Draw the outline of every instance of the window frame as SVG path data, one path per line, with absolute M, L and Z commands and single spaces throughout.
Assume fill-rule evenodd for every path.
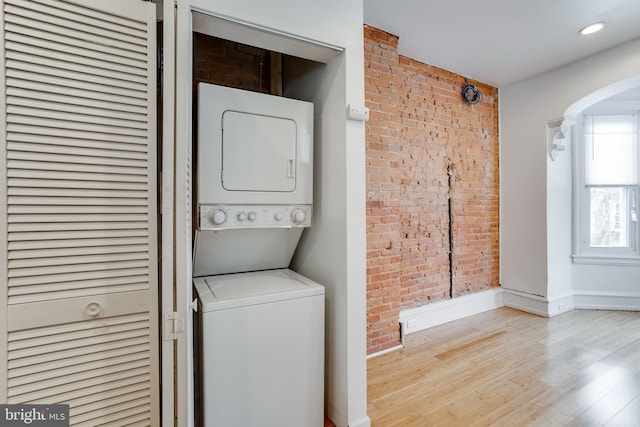
M 592 109 L 585 111 L 580 115 L 579 120 L 574 129 L 575 144 L 573 144 L 574 172 L 574 247 L 572 257 L 574 263 L 579 264 L 639 265 L 640 265 L 640 224 L 638 220 L 632 222 L 631 213 L 634 206 L 638 216 L 638 205 L 640 201 L 640 185 L 636 184 L 626 185 L 621 184 L 601 185 L 586 185 L 585 136 L 584 125 L 585 117 L 611 115 L 636 115 L 637 129 L 640 129 L 640 111 L 636 109 Z M 626 188 L 628 208 L 626 212 L 628 229 L 628 247 L 597 247 L 591 246 L 590 225 L 591 216 L 590 209 L 590 188 Z M 640 149 L 638 149 L 636 161 L 640 170 Z

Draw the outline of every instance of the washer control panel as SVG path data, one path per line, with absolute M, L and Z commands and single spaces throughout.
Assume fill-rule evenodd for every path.
M 219 205 L 200 205 L 198 211 L 198 230 L 205 230 L 241 229 L 246 228 L 294 228 L 311 227 L 312 205 L 237 205 L 221 204 Z

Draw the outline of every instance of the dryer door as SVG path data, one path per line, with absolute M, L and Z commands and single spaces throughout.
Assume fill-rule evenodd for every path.
M 222 123 L 222 184 L 224 189 L 230 191 L 254 191 L 291 192 L 295 190 L 296 184 L 296 122 L 290 119 L 226 110 L 223 114 Z

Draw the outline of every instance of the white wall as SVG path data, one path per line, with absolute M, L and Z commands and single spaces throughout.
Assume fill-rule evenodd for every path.
M 572 187 L 573 183 L 572 174 L 572 157 L 571 153 L 572 145 L 570 138 L 566 138 L 564 143 L 566 147 L 565 152 L 560 152 L 553 161 L 550 156 L 546 156 L 547 178 L 546 190 L 547 194 L 547 256 L 548 280 L 546 296 L 550 302 L 564 298 L 572 294 L 572 264 L 570 256 L 572 252 Z M 556 306 L 550 307 L 548 315 L 572 309 L 571 301 L 559 303 L 561 307 Z M 553 138 L 549 134 L 548 139 Z
M 616 292 L 630 292 L 628 277 L 637 284 L 637 273 L 629 275 L 629 269 L 599 267 L 598 272 L 607 272 L 608 281 L 597 284 L 588 280 L 589 276 L 598 276 L 584 271 L 582 266 L 573 265 L 569 256 L 571 248 L 571 190 L 570 153 L 566 151 L 553 163 L 547 155 L 546 122 L 563 117 L 572 105 L 602 88 L 640 74 L 640 40 L 636 40 L 591 57 L 500 90 L 501 150 L 501 283 L 507 292 L 516 291 L 522 295 L 547 302 L 547 314 L 551 315 L 568 307 L 567 295 L 579 293 L 586 283 L 591 291 Z
M 546 175 L 547 163 L 546 140 L 546 126 L 548 121 L 562 116 L 561 106 L 550 110 L 547 97 L 538 96 L 539 85 L 534 82 L 526 82 L 519 85 L 500 89 L 499 111 L 500 123 L 501 208 L 500 219 L 500 280 L 502 288 L 540 296 L 547 296 L 546 193 Z
M 305 231 L 292 265 L 293 269 L 324 285 L 326 289 L 327 341 L 327 403 L 329 416 L 337 426 L 365 427 L 371 425 L 366 413 L 366 243 L 365 226 L 365 175 L 364 124 L 359 122 L 351 122 L 346 119 L 346 104 L 364 105 L 363 7 L 362 0 L 329 0 L 322 2 L 306 0 L 277 0 L 266 2 L 254 0 L 192 0 L 193 8 L 279 32 L 343 48 L 344 52 L 331 59 L 325 66 L 314 67 L 289 86 L 288 95 L 315 102 L 316 110 L 314 192 L 314 216 L 312 228 Z

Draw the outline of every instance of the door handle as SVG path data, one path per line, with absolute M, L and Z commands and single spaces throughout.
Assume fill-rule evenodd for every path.
M 295 178 L 295 159 L 293 158 L 289 158 L 288 161 L 287 173 L 287 177 L 291 178 Z
M 95 302 L 93 302 L 88 304 L 85 308 L 85 313 L 90 316 L 94 317 L 98 315 L 102 309 L 99 303 Z

